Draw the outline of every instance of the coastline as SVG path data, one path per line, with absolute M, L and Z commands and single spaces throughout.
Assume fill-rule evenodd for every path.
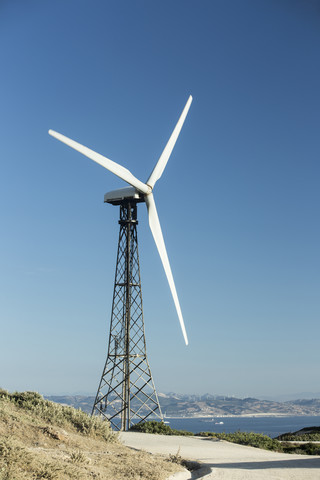
M 220 414 L 218 415 L 205 415 L 183 416 L 171 416 L 165 415 L 163 420 L 170 419 L 207 419 L 230 418 L 251 418 L 274 417 L 311 417 L 313 416 L 318 418 L 319 414 L 300 414 L 300 415 L 289 413 L 253 413 L 251 414 L 241 414 L 237 415 L 233 414 L 225 415 Z

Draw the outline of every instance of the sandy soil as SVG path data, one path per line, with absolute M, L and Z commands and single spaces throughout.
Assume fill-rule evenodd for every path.
M 204 478 L 208 480 L 298 480 L 320 480 L 320 456 L 293 455 L 273 452 L 230 443 L 223 441 L 215 441 L 204 438 L 154 435 L 135 432 L 124 432 L 119 435 L 124 444 L 131 447 L 148 451 L 152 453 L 171 454 L 176 454 L 180 448 L 179 454 L 186 459 L 200 461 L 203 465 L 200 476 L 194 474 L 191 478 Z

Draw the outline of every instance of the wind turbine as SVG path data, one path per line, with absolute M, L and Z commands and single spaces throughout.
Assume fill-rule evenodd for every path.
M 185 343 L 188 346 L 188 340 L 180 305 L 167 253 L 153 194 L 153 189 L 163 173 L 188 113 L 192 100 L 190 96 L 174 129 L 159 159 L 146 182 L 140 181 L 126 168 L 81 144 L 53 130 L 49 130 L 49 134 L 97 163 L 127 182 L 130 186 L 109 192 L 104 195 L 104 202 L 120 206 L 120 229 L 113 300 L 108 353 L 106 362 L 100 382 L 92 413 L 100 414 L 107 418 L 116 429 L 126 430 L 134 423 L 143 421 L 151 415 L 162 419 L 162 414 L 146 354 L 140 275 L 137 235 L 137 203 L 145 202 L 148 212 L 149 225 L 161 259 L 173 298 Z

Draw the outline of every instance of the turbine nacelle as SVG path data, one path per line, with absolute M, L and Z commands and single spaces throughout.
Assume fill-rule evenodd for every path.
M 136 188 L 132 187 L 125 187 L 120 189 L 119 189 L 108 192 L 104 195 L 104 201 L 105 203 L 109 203 L 114 205 L 118 205 L 124 201 L 125 200 L 132 200 L 136 202 L 137 203 L 144 202 L 144 194 L 140 193 Z
M 193 98 L 190 96 L 176 125 L 158 161 L 146 182 L 142 182 L 137 178 L 126 168 L 96 152 L 61 134 L 49 129 L 49 134 L 99 164 L 119 177 L 131 186 L 119 189 L 109 192 L 104 195 L 104 202 L 118 205 L 127 199 L 131 199 L 137 202 L 145 202 L 148 210 L 149 225 L 161 259 L 167 278 L 178 316 L 181 328 L 186 345 L 188 344 L 187 336 L 180 306 L 165 245 L 161 228 L 152 191 L 156 183 L 162 175 L 180 132 L 190 107 Z

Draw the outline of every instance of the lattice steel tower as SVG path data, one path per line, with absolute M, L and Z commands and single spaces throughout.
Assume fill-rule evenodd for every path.
M 120 228 L 114 288 L 110 332 L 107 358 L 94 404 L 92 414 L 99 414 L 108 419 L 113 427 L 119 430 L 128 430 L 132 424 L 138 423 L 154 416 L 159 420 L 163 419 L 159 402 L 147 357 L 144 324 L 141 287 L 137 232 L 137 201 L 132 200 L 120 202 Z

